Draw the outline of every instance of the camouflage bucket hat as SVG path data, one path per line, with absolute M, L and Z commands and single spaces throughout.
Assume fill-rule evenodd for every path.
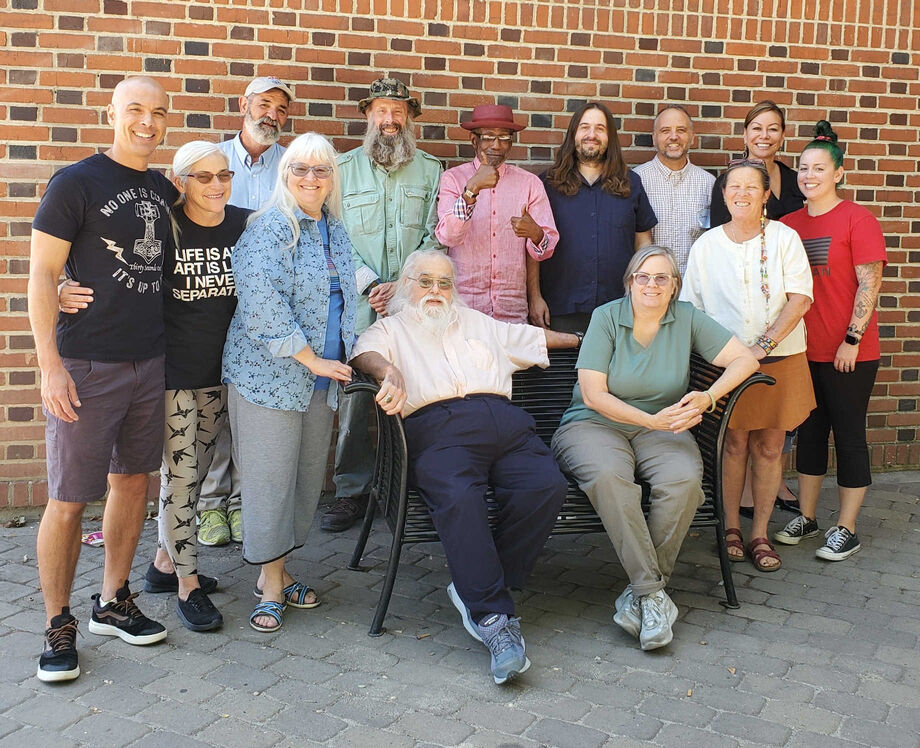
M 396 78 L 381 78 L 376 80 L 371 84 L 368 97 L 359 101 L 358 108 L 363 115 L 375 99 L 382 98 L 406 102 L 411 116 L 416 117 L 421 114 L 421 108 L 418 99 L 410 96 L 407 86 Z

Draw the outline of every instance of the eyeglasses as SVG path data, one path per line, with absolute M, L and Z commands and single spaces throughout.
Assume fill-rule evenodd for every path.
M 223 170 L 215 174 L 211 172 L 205 171 L 196 172 L 188 174 L 187 176 L 195 179 L 200 183 L 205 185 L 210 184 L 215 177 L 217 178 L 219 182 L 225 184 L 230 182 L 235 173 L 235 172 L 228 170 Z
M 637 284 L 641 286 L 646 286 L 652 281 L 654 281 L 654 285 L 660 287 L 669 284 L 674 276 L 670 274 L 658 273 L 660 274 L 651 274 L 643 272 L 637 272 L 632 274 L 632 277 Z
M 300 163 L 294 163 L 289 166 L 289 170 L 298 178 L 305 177 L 312 172 L 317 179 L 327 179 L 333 174 L 333 167 L 325 165 L 313 166 Z
M 502 145 L 510 145 L 513 141 L 513 137 L 507 135 L 503 136 L 481 135 L 477 135 L 481 143 L 488 146 L 496 142 L 496 141 Z
M 443 277 L 437 278 L 424 275 L 417 278 L 409 276 L 407 276 L 409 279 L 415 281 L 422 289 L 430 289 L 436 284 L 440 290 L 451 290 L 454 286 L 454 282 L 452 279 Z

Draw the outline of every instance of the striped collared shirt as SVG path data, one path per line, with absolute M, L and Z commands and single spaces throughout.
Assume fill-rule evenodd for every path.
M 670 248 L 676 257 L 682 275 L 685 271 L 691 245 L 704 232 L 709 221 L 701 222 L 703 210 L 708 213 L 712 188 L 715 178 L 707 172 L 689 162 L 680 170 L 673 170 L 664 165 L 657 157 L 633 169 L 640 177 L 659 222 L 652 230 L 654 243 Z

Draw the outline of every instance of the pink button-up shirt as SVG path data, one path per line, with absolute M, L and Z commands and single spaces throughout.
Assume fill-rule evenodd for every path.
M 499 180 L 495 188 L 481 190 L 469 219 L 461 216 L 463 211 L 454 210 L 466 184 L 480 166 L 480 161 L 476 160 L 445 171 L 441 179 L 438 201 L 439 221 L 435 232 L 438 240 L 445 245 L 457 268 L 456 285 L 459 293 L 469 306 L 499 320 L 518 323 L 527 322 L 526 259 L 527 254 L 539 261 L 551 257 L 559 238 L 548 199 L 541 181 L 537 176 L 512 164 L 503 163 L 498 168 Z M 510 218 L 520 216 L 523 205 L 544 232 L 544 239 L 538 246 L 529 240 L 515 235 Z

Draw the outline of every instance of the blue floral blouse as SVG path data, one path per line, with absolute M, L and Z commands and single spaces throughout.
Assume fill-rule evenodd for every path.
M 223 355 L 223 382 L 234 384 L 245 400 L 265 407 L 303 412 L 307 410 L 313 393 L 316 376 L 291 356 L 308 346 L 320 356 L 324 349 L 330 297 L 330 275 L 317 222 L 298 209 L 294 210 L 302 232 L 297 243 L 291 250 L 284 247 L 291 242 L 292 231 L 280 210 L 273 209 L 260 216 L 248 225 L 232 251 L 232 264 L 237 289 L 238 305 L 229 328 Z M 339 275 L 344 302 L 341 324 L 341 334 L 347 360 L 353 345 L 357 296 L 351 243 L 341 222 L 326 214 L 331 257 Z M 337 406 L 337 387 L 329 387 L 326 403 L 333 409 Z

